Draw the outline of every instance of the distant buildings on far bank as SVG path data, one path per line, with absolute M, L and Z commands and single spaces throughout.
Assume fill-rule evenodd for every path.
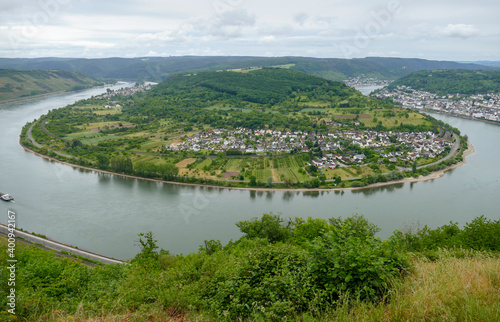
M 500 122 L 500 93 L 478 94 L 467 96 L 466 95 L 454 94 L 442 96 L 428 92 L 415 90 L 406 86 L 399 86 L 394 90 L 390 91 L 385 88 L 373 94 L 375 96 L 381 98 L 385 98 L 389 97 L 398 102 L 405 108 L 421 110 L 425 109 L 453 115 L 481 119 L 497 122 Z

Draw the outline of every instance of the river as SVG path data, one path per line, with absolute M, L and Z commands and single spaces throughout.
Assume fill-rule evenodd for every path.
M 219 239 L 223 243 L 241 236 L 234 222 L 259 216 L 263 213 L 280 213 L 284 216 L 324 218 L 362 214 L 381 228 L 380 237 L 387 238 L 395 230 L 406 226 L 427 225 L 432 228 L 455 221 L 462 225 L 480 215 L 499 220 L 500 172 L 500 126 L 441 115 L 434 116 L 456 127 L 469 137 L 477 152 L 467 157 L 467 164 L 446 173 L 444 177 L 432 181 L 396 185 L 358 191 L 309 193 L 295 192 L 256 192 L 172 185 L 125 178 L 81 170 L 45 160 L 23 150 L 17 141 L 23 125 L 48 111 L 103 92 L 105 87 L 80 92 L 63 94 L 4 105 L 0 105 L 0 191 L 16 197 L 15 203 L 0 202 L 0 222 L 6 223 L 8 209 L 17 212 L 17 225 L 25 230 L 43 234 L 53 239 L 105 255 L 121 259 L 131 258 L 139 251 L 137 233 L 152 231 L 160 247 L 175 253 L 195 252 L 205 239 Z

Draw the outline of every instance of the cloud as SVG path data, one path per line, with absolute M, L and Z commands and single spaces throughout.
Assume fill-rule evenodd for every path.
M 166 42 L 181 42 L 185 41 L 189 33 L 193 30 L 193 26 L 190 24 L 183 24 L 178 27 L 172 30 L 166 30 L 161 32 L 155 33 L 147 33 L 141 34 L 135 37 L 135 40 L 142 42 L 153 42 L 157 41 Z
M 438 34 L 441 36 L 453 38 L 460 38 L 464 39 L 472 37 L 479 33 L 479 29 L 475 25 L 461 24 L 449 24 L 445 27 L 437 27 Z
M 235 9 L 219 13 L 209 19 L 208 26 L 209 24 L 208 33 L 212 36 L 227 39 L 241 37 L 244 33 L 245 30 L 255 26 L 256 22 L 256 18 L 254 14 L 250 14 L 246 9 Z M 207 23 L 202 23 L 200 30 L 206 30 Z

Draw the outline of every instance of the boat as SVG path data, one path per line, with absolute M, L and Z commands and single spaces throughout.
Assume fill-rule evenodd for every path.
M 14 199 L 13 197 L 8 194 L 6 194 L 0 193 L 0 199 L 4 201 L 13 201 Z

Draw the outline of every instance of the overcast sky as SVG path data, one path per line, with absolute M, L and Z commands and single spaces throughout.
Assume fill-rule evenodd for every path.
M 295 56 L 347 58 L 374 56 L 409 57 L 443 60 L 469 61 L 482 60 L 500 60 L 500 0 L 492 0 L 299 0 L 132 0 L 0 0 L 0 57 L 82 57 L 86 58 L 203 55 Z

